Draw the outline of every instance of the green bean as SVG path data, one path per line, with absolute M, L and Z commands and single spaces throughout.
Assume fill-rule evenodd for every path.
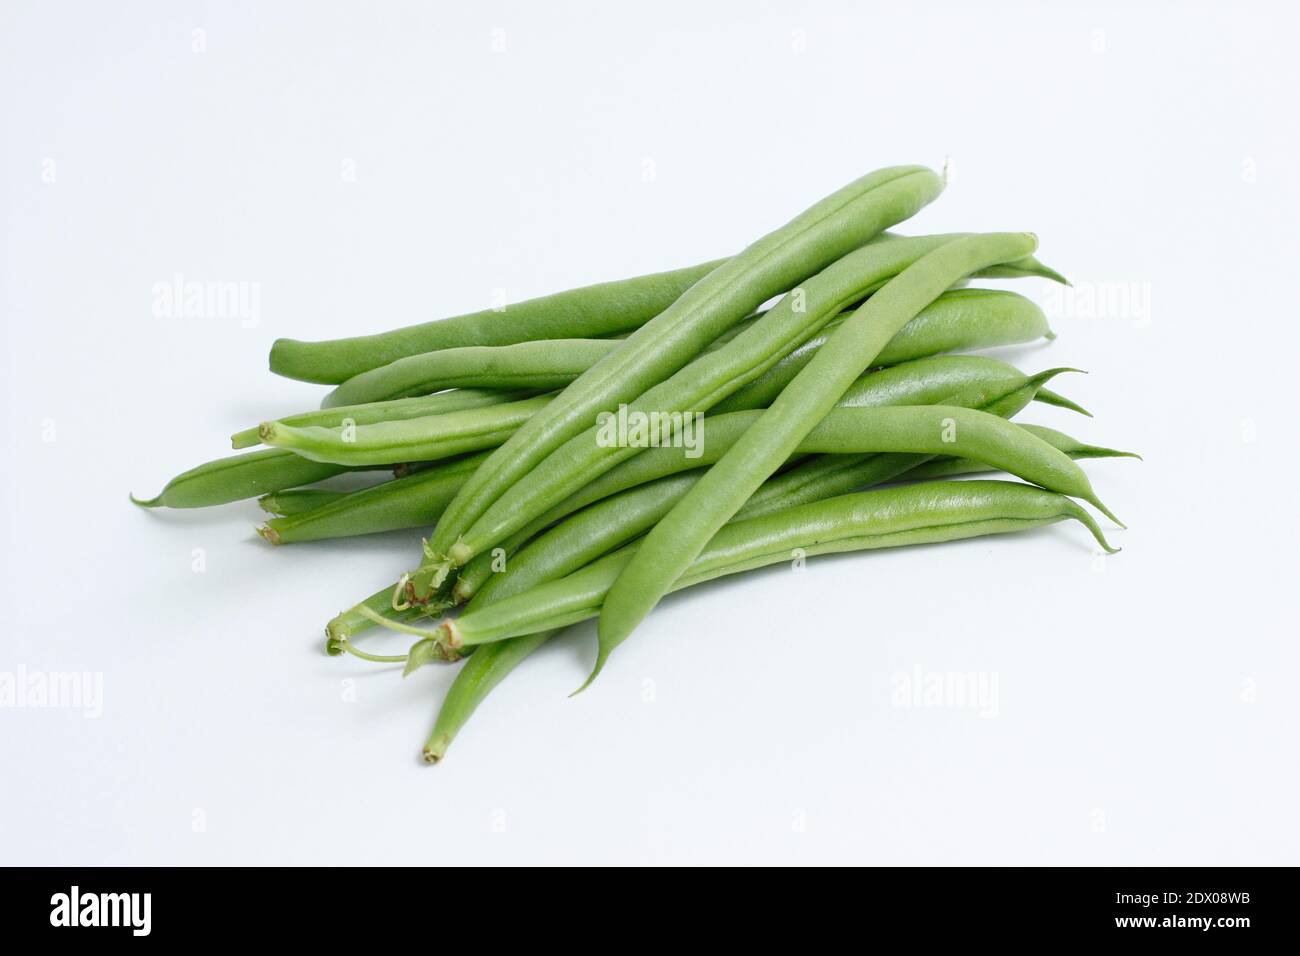
M 874 365 L 889 366 L 936 354 L 1017 344 L 1044 337 L 1054 337 L 1040 308 L 1030 300 L 1011 292 L 975 288 L 947 291 L 906 324 L 877 357 Z M 727 411 L 768 406 L 845 320 L 846 315 L 831 323 L 819 334 L 809 339 L 762 375 L 715 406 L 715 410 Z
M 299 427 L 305 426 L 340 427 L 348 421 L 358 425 L 393 420 L 401 420 L 447 413 L 515 401 L 531 397 L 531 393 L 523 391 L 509 392 L 481 389 L 457 389 L 431 395 L 328 409 L 322 409 L 286 416 L 275 421 L 280 424 Z M 240 449 L 260 444 L 259 426 L 235 433 L 231 438 L 233 448 Z
M 1075 460 L 1122 457 L 1141 458 L 1137 453 L 1084 443 L 1061 431 L 1033 424 L 1021 423 L 1021 428 L 1046 441 Z M 901 476 L 907 480 L 927 480 L 969 474 L 982 473 L 995 470 L 993 466 L 968 459 L 940 457 L 917 466 Z
M 294 488 L 268 494 L 259 498 L 258 504 L 265 511 L 273 516 L 285 517 L 302 514 L 322 506 L 349 497 L 348 492 L 311 488 Z
M 379 367 L 408 356 L 450 348 L 507 345 L 530 340 L 603 337 L 631 331 L 665 310 L 690 287 L 726 261 L 721 259 L 689 267 L 579 288 L 484 311 L 428 322 L 377 334 L 319 342 L 278 339 L 271 348 L 270 367 L 273 373 L 300 380 L 335 385 L 370 369 Z
M 357 491 L 298 514 L 271 519 L 258 529 L 261 536 L 274 545 L 352 536 L 414 527 L 433 523 L 470 474 L 487 455 L 479 454 L 443 464 L 437 467 Z
M 1069 518 L 1083 523 L 1104 550 L 1113 551 L 1092 517 L 1070 498 L 1032 486 L 1000 481 L 972 480 L 891 486 L 784 509 L 765 516 L 725 524 L 669 588 L 675 590 L 724 576 L 804 556 L 948 541 L 1036 527 Z M 561 579 L 543 584 L 442 623 L 424 639 L 455 649 L 499 641 L 579 622 L 597 615 L 621 572 L 647 544 L 648 537 Z M 411 654 L 418 661 L 428 652 L 422 647 Z
M 442 759 L 454 738 L 489 693 L 525 659 L 561 630 L 551 629 L 479 647 L 462 665 L 440 707 L 433 731 L 423 750 L 424 761 L 434 764 Z
M 271 448 L 215 460 L 195 467 L 171 479 L 160 493 L 152 499 L 142 500 L 132 496 L 131 500 L 142 507 L 197 508 L 227 503 L 313 483 L 353 469 L 343 465 L 311 461 L 287 450 Z
M 900 243 L 868 245 L 843 258 L 800 285 L 734 341 L 694 361 L 626 407 L 627 416 L 658 416 L 707 411 L 722 399 L 764 374 L 796 348 L 797 359 L 786 376 L 791 379 L 825 340 L 824 335 L 800 355 L 799 341 L 815 334 L 843 308 L 881 280 L 882 252 L 899 250 Z M 593 477 L 642 451 L 634 443 L 602 440 L 604 428 L 599 422 L 559 447 L 487 509 L 454 546 L 461 563 L 510 536 L 546 510 L 581 489 Z M 985 290 L 947 292 L 919 314 L 891 342 L 891 362 L 975 344 L 1001 344 L 1041 336 L 1049 331 L 1040 308 L 1019 295 Z M 786 382 L 778 381 L 773 390 L 748 396 L 752 408 L 770 403 Z
M 884 346 L 906 323 L 956 281 L 976 270 L 1034 253 L 1037 243 L 1033 234 L 998 233 L 961 238 L 948 243 L 909 266 L 857 310 L 774 401 L 757 427 L 750 429 L 652 531 L 615 584 L 601 610 L 599 655 L 590 682 L 603 666 L 613 648 L 623 641 L 687 568 L 721 526 L 792 453 L 802 437 L 822 419 L 857 376 L 870 367 Z
M 1033 399 L 1044 383 L 1067 369 L 1051 369 L 1029 378 L 1008 364 L 986 357 L 950 356 L 916 361 L 863 376 L 840 399 L 838 407 L 878 407 L 886 405 L 928 405 L 946 403 L 989 409 L 1009 417 Z M 585 505 L 630 487 L 682 470 L 707 467 L 721 458 L 757 418 L 756 412 L 706 416 L 705 423 L 707 438 L 699 458 L 686 458 L 682 449 L 666 447 L 648 449 L 597 478 L 501 543 L 501 550 L 509 555 L 544 528 Z M 485 551 L 462 568 L 453 593 L 458 601 L 468 600 L 492 573 L 493 552 Z
M 774 295 L 785 292 L 870 239 L 885 228 L 911 216 L 941 192 L 942 182 L 933 172 L 922 167 L 894 167 L 865 176 L 812 207 L 785 226 L 751 245 L 693 286 L 661 314 L 636 330 L 615 351 L 584 373 L 551 404 L 507 441 L 475 474 L 446 511 L 425 550 L 436 557 L 415 577 L 416 594 L 423 598 L 440 585 L 451 567 L 469 559 L 461 550 L 454 559 L 449 553 L 460 537 L 505 490 L 563 442 L 584 430 L 597 412 L 639 395 L 681 368 L 721 334 Z
M 288 449 L 305 458 L 353 466 L 389 464 L 406 461 L 432 461 L 499 446 L 525 423 L 553 400 L 551 396 L 541 395 L 530 399 L 403 421 L 383 421 L 367 425 L 348 426 L 342 429 L 313 426 L 298 428 L 275 422 L 262 423 L 259 434 L 265 444 Z
M 621 344 L 619 340 L 577 339 L 572 338 L 523 342 L 501 346 L 473 346 L 429 352 L 404 358 L 350 378 L 326 395 L 322 402 L 323 409 L 419 396 L 444 389 L 472 387 L 511 390 L 550 390 L 567 385 Z

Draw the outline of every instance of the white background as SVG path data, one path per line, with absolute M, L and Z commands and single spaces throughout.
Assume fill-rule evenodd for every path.
M 4 214 L 4 601 L 0 671 L 103 673 L 103 717 L 68 709 L 0 709 L 0 861 L 8 863 L 244 863 L 765 862 L 1153 864 L 1300 862 L 1297 791 L 1295 404 L 1298 17 L 1294 4 L 882 4 L 431 4 L 294 3 L 4 4 L 0 33 Z M 1093 291 L 1136 282 L 1151 306 L 1103 316 L 1055 308 L 1057 342 L 999 352 L 1029 371 L 1064 363 L 1092 371 L 1059 382 L 1096 420 L 1037 406 L 1024 417 L 1147 457 L 1089 465 L 1095 486 L 1132 529 L 1108 531 L 1124 552 L 1101 562 L 1077 525 L 935 548 L 813 560 L 801 576 L 780 567 L 669 599 L 620 651 L 589 693 L 568 701 L 592 659 L 594 629 L 581 626 L 531 659 L 490 698 L 437 768 L 416 759 L 451 671 L 431 667 L 414 676 L 321 654 L 323 621 L 412 564 L 419 533 L 273 549 L 255 537 L 252 501 L 203 512 L 139 512 L 126 501 L 192 464 L 224 454 L 230 431 L 316 404 L 322 389 L 269 376 L 265 353 L 277 335 L 324 339 L 487 307 L 497 289 L 511 300 L 729 254 L 855 177 L 881 165 L 950 161 L 951 187 L 908 230 L 1032 229 L 1042 237 L 1041 256 Z M 260 320 L 155 318 L 152 288 L 174 277 L 260 284 Z M 894 690 L 919 667 L 924 675 L 977 672 L 997 681 L 996 709 L 899 707 Z M 1051 288 L 1036 279 L 1014 287 L 1046 303 Z

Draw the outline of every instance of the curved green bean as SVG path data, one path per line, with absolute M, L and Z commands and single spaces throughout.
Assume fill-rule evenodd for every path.
M 982 479 L 894 486 L 827 499 L 724 525 L 669 589 L 675 590 L 722 576 L 789 560 L 797 553 L 807 556 L 924 543 L 934 543 L 1036 527 L 1069 518 L 1083 523 L 1103 549 L 1113 551 L 1092 516 L 1068 497 L 1028 485 Z M 596 616 L 620 573 L 646 544 L 647 538 L 586 566 L 583 570 L 489 604 L 479 610 L 442 623 L 425 638 L 453 650 L 557 628 Z M 417 661 L 427 652 L 412 650 Z
M 988 412 L 951 405 L 835 408 L 804 437 L 797 450 L 833 456 L 860 453 L 900 453 L 904 456 L 943 454 L 974 459 L 1055 492 L 1083 499 L 1109 515 L 1094 493 L 1084 472 L 1064 453 L 1026 429 Z M 536 553 L 528 565 L 531 573 L 558 576 L 551 566 L 572 566 L 573 570 L 655 525 L 703 475 L 699 470 L 665 478 L 592 505 L 524 549 Z M 507 571 L 491 578 L 478 595 L 490 597 L 511 575 Z M 905 458 L 894 465 L 892 473 L 875 478 L 879 480 L 904 472 L 912 463 Z M 556 541 L 579 541 L 577 548 Z
M 309 484 L 352 470 L 344 465 L 312 461 L 283 449 L 271 448 L 215 460 L 192 468 L 171 479 L 160 493 L 152 499 L 143 500 L 131 495 L 132 502 L 142 507 L 197 508 L 222 504 Z
M 415 577 L 416 594 L 423 599 L 442 582 L 453 563 L 462 564 L 469 556 L 452 559 L 449 553 L 459 538 L 505 490 L 563 442 L 584 430 L 597 412 L 637 396 L 680 369 L 716 338 L 775 294 L 784 293 L 888 227 L 909 217 L 938 195 L 943 185 L 938 176 L 923 167 L 893 167 L 865 176 L 820 202 L 782 228 L 757 241 L 697 283 L 659 315 L 632 333 L 622 344 L 563 391 L 554 402 L 511 437 L 471 479 L 448 508 L 425 549 L 436 558 Z
M 1021 422 L 1019 426 L 1037 437 L 1051 444 L 1074 460 L 1126 457 L 1142 459 L 1137 453 L 1084 443 L 1061 431 L 1043 426 Z M 907 480 L 928 480 L 968 474 L 982 473 L 995 470 L 994 466 L 968 459 L 941 457 L 919 465 L 901 476 Z
M 600 613 L 600 649 L 592 678 L 599 672 L 612 649 L 622 642 L 689 566 L 714 534 L 791 454 L 802 436 L 816 426 L 858 375 L 871 365 L 889 340 L 914 316 L 958 280 L 979 269 L 1034 253 L 1037 238 L 1028 233 L 996 233 L 953 240 L 909 266 L 866 302 L 796 376 L 763 415 L 762 424 L 745 435 L 647 536 L 646 540 L 610 591 Z

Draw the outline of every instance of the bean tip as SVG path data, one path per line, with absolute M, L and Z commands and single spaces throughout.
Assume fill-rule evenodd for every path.
M 259 525 L 255 527 L 259 536 L 270 544 L 278 546 L 282 544 L 282 540 L 278 532 L 267 523 Z
M 133 493 L 129 493 L 129 499 L 132 503 L 141 508 L 153 508 L 161 505 L 162 494 L 150 499 L 141 499 L 136 497 Z
M 1127 530 L 1127 526 L 1094 495 L 1086 500 L 1095 507 L 1107 518 L 1121 529 Z
M 571 698 L 575 697 L 584 691 L 591 685 L 601 672 L 606 662 L 608 655 L 608 651 L 602 646 L 598 652 L 597 659 L 590 674 L 582 685 L 568 695 Z

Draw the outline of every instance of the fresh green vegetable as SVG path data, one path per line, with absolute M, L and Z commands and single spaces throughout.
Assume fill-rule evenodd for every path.
M 785 460 L 831 408 L 856 377 L 871 364 L 896 332 L 955 282 L 977 270 L 1034 253 L 1038 241 L 1031 233 L 992 233 L 953 240 L 903 270 L 844 323 L 778 397 L 762 417 L 648 535 L 645 542 L 612 587 L 600 614 L 600 648 L 592 679 L 597 675 L 612 651 L 684 573 L 713 535 Z
M 586 429 L 596 415 L 640 394 L 681 368 L 726 330 L 773 296 L 787 291 L 850 252 L 886 228 L 909 217 L 938 195 L 943 185 L 938 176 L 923 167 L 893 167 L 867 175 L 812 207 L 782 228 L 762 238 L 706 276 L 658 316 L 636 330 L 619 347 L 587 371 L 542 412 L 527 423 L 478 470 L 445 512 L 427 547 L 430 557 L 414 580 L 417 595 L 424 598 L 443 581 L 449 569 L 473 557 L 462 549 L 453 557 L 450 553 L 460 537 L 508 488 L 563 442 Z

